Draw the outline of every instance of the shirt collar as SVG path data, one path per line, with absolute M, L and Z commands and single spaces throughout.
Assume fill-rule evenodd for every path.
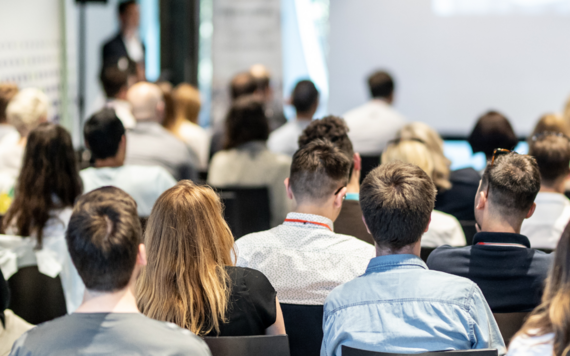
M 415 255 L 409 254 L 392 254 L 394 255 L 389 255 L 374 257 L 369 263 L 365 273 L 367 274 L 373 272 L 389 271 L 394 269 L 405 268 L 417 268 L 428 269 L 427 265 L 420 258 Z
M 491 232 L 480 232 L 475 234 L 473 240 L 473 246 L 480 242 L 493 243 L 507 243 L 524 245 L 525 247 L 530 248 L 530 243 L 529 239 L 525 236 L 520 234 L 513 233 Z
M 333 221 L 321 215 L 308 214 L 291 212 L 292 213 L 288 213 L 286 219 L 289 220 L 298 220 L 305 221 L 308 223 L 301 222 L 297 222 L 285 221 L 283 224 L 285 225 L 298 226 L 310 228 L 323 229 L 327 230 L 334 231 Z M 324 223 L 326 226 L 319 225 Z M 311 224 L 311 222 L 315 223 L 317 224 Z

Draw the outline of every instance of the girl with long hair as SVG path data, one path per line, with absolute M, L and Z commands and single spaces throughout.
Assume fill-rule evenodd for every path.
M 222 215 L 222 206 L 218 196 L 210 187 L 196 185 L 190 181 L 181 181 L 174 187 L 164 192 L 155 204 L 147 224 L 144 235 L 148 264 L 142 271 L 137 283 L 138 305 L 142 313 L 157 320 L 172 322 L 201 336 L 235 336 L 269 334 L 284 334 L 285 330 L 282 313 L 273 287 L 261 272 L 249 268 L 234 267 L 235 253 L 233 248 L 234 238 Z

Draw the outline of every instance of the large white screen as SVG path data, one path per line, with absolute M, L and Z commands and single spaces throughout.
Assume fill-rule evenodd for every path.
M 365 79 L 375 68 L 385 68 L 394 74 L 397 83 L 396 106 L 410 121 L 425 121 L 443 134 L 454 135 L 468 135 L 478 115 L 490 109 L 496 109 L 507 115 L 519 135 L 526 135 L 532 128 L 539 116 L 547 112 L 560 112 L 570 92 L 570 18 L 565 11 L 513 11 L 492 9 L 487 13 L 481 8 L 471 14 L 467 11 L 442 17 L 434 12 L 435 7 L 431 0 L 331 0 L 330 5 L 330 38 L 329 66 L 330 88 L 329 111 L 339 115 L 369 99 Z M 544 4 L 554 1 L 539 0 Z M 445 0 L 451 4 L 457 0 Z

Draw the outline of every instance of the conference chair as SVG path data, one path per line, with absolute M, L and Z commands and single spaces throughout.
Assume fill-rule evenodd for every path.
M 380 162 L 380 155 L 374 156 L 361 156 L 361 172 L 360 182 L 361 184 L 367 174 L 375 168 L 379 166 Z
M 250 233 L 262 231 L 270 229 L 271 213 L 269 198 L 269 193 L 267 187 L 225 187 L 223 188 L 215 188 L 219 195 L 224 206 L 224 217 L 236 239 Z
M 274 336 L 248 336 L 226 337 L 205 337 L 204 340 L 208 346 L 213 356 L 264 356 L 268 355 L 275 356 L 290 356 L 288 339 L 288 335 L 276 335 Z
M 323 337 L 322 323 L 324 310 L 322 305 L 300 305 L 280 303 L 284 319 L 285 327 L 288 333 L 291 356 L 319 356 Z
M 489 349 L 480 349 L 478 350 L 469 350 L 447 351 L 437 351 L 421 353 L 414 353 L 413 356 L 437 356 L 446 355 L 469 356 L 498 356 L 498 351 Z M 342 346 L 342 356 L 394 356 L 411 355 L 413 354 L 391 353 L 379 352 L 363 350 L 353 348 L 346 346 Z
M 463 230 L 466 240 L 466 245 L 472 245 L 474 236 L 477 233 L 476 228 L 476 221 L 464 220 L 459 220 L 460 224 Z
M 505 345 L 509 345 L 512 338 L 521 328 L 529 314 L 529 312 L 516 312 L 512 313 L 493 313 L 495 319 L 499 327 L 500 331 L 505 343 Z
M 420 256 L 423 261 L 427 263 L 427 260 L 429 256 L 437 247 L 423 247 L 422 245 L 421 250 L 421 252 Z

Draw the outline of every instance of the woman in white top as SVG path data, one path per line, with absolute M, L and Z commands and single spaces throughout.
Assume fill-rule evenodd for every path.
M 381 160 L 382 164 L 397 161 L 414 164 L 422 169 L 435 180 L 434 176 L 436 172 L 433 156 L 428 148 L 421 140 L 414 138 L 408 139 L 398 139 L 391 141 L 383 152 Z M 461 246 L 466 246 L 466 239 L 460 224 L 456 218 L 451 215 L 433 209 L 431 216 L 431 221 L 428 232 L 423 235 L 421 245 L 425 247 L 437 247 L 442 245 Z
M 567 225 L 557 245 L 553 264 L 546 282 L 541 304 L 533 311 L 521 329 L 516 335 L 509 347 L 508 356 L 565 356 L 570 354 L 570 225 Z

